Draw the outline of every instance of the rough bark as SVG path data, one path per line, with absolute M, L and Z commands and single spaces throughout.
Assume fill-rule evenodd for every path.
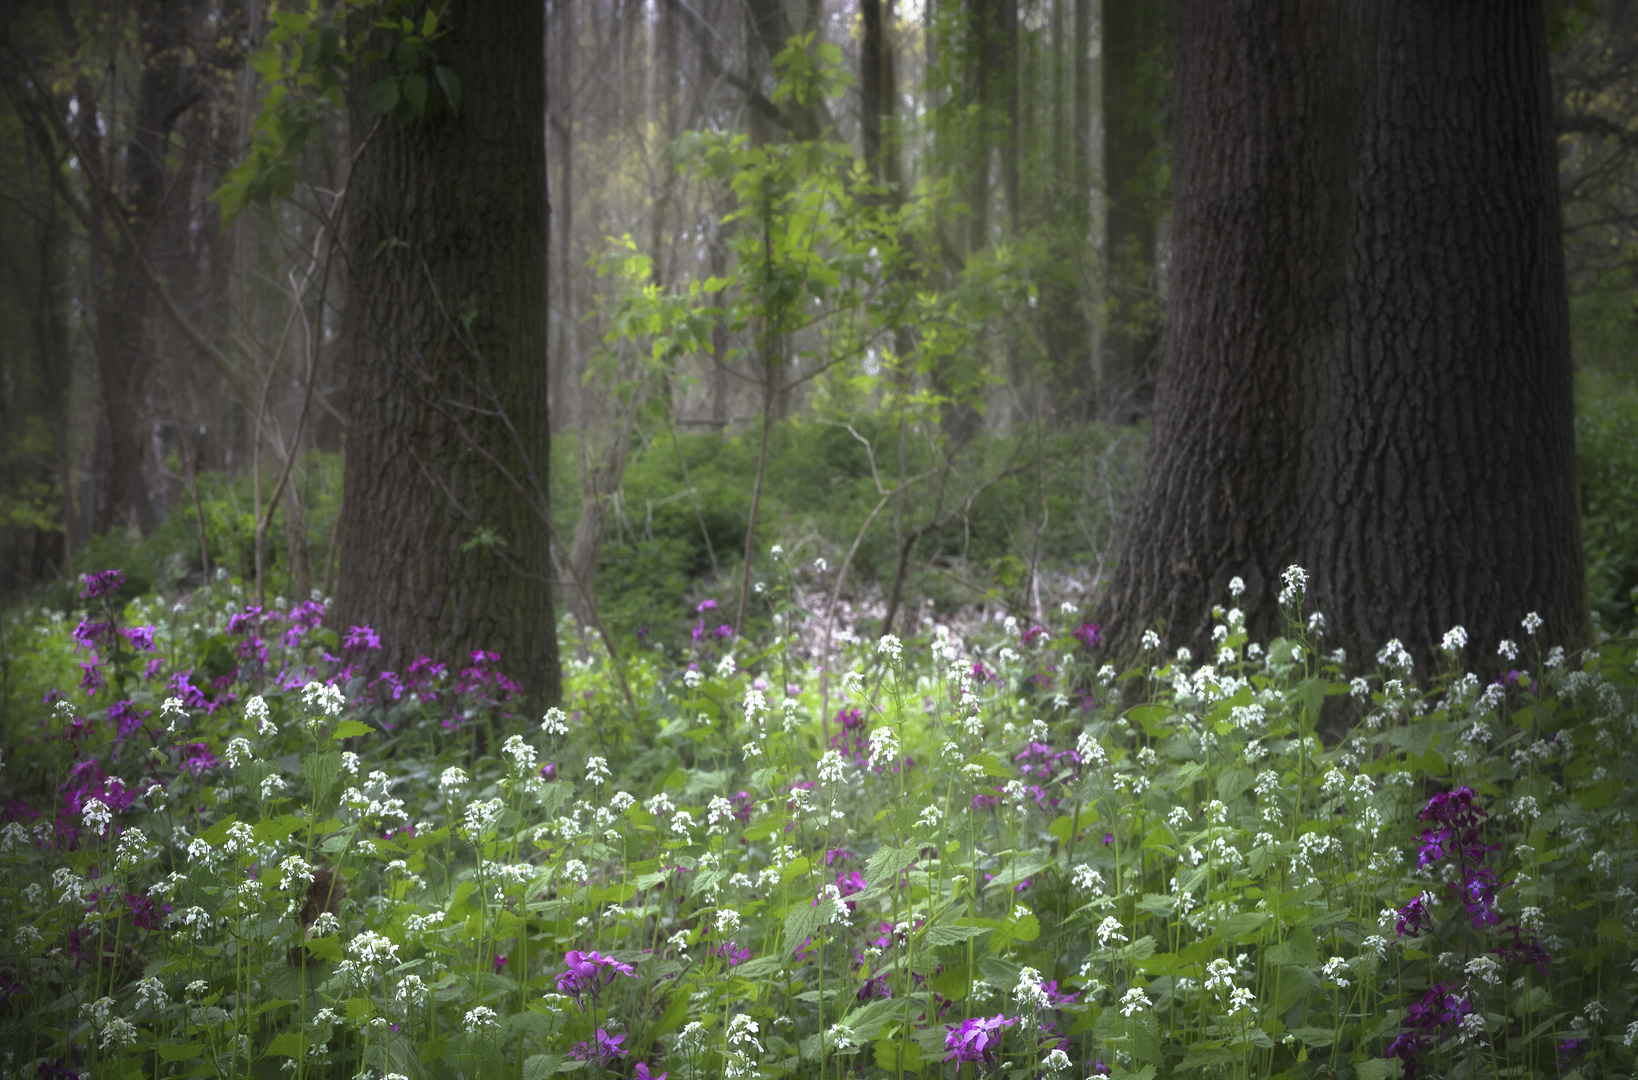
M 421 653 L 463 661 L 469 649 L 490 649 L 538 706 L 559 697 L 559 672 L 549 570 L 546 324 L 547 209 L 544 141 L 545 98 L 542 6 L 487 0 L 460 0 L 446 10 L 451 32 L 438 42 L 438 59 L 461 78 L 462 104 L 457 117 L 434 91 L 422 120 L 383 124 L 354 167 L 343 237 L 352 268 L 350 298 L 355 320 L 345 359 L 350 404 L 336 621 L 340 626 L 369 623 L 381 633 L 383 666 L 400 668 Z M 355 138 L 372 128 L 360 92 L 348 105 Z M 497 541 L 461 548 L 483 530 Z
M 1102 0 L 1102 78 L 1104 226 L 1103 242 L 1106 324 L 1100 350 L 1099 391 L 1104 417 L 1126 425 L 1147 414 L 1154 398 L 1152 360 L 1158 337 L 1152 314 L 1152 273 L 1156 259 L 1155 155 L 1157 148 L 1158 81 L 1155 70 L 1163 37 L 1165 7 L 1150 0 Z
M 1295 562 L 1312 574 L 1308 608 L 1327 614 L 1331 645 L 1366 663 L 1387 637 L 1399 637 L 1424 662 L 1452 624 L 1468 628 L 1476 667 L 1489 663 L 1501 638 L 1522 638 L 1518 619 L 1533 609 L 1546 618 L 1545 643 L 1582 643 L 1588 627 L 1575 492 L 1570 362 L 1543 17 L 1539 2 L 1438 4 L 1377 0 L 1347 15 L 1314 0 L 1185 0 L 1175 18 L 1174 248 L 1168 338 L 1144 487 L 1102 617 L 1114 653 L 1129 660 L 1144 629 L 1159 626 L 1167 645 L 1207 649 L 1212 603 L 1227 603 L 1230 577 L 1245 579 L 1242 603 L 1254 641 L 1285 630 L 1275 600 L 1282 568 Z

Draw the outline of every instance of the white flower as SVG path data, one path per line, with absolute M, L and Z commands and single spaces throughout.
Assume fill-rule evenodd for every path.
M 760 1032 L 759 1025 L 747 1015 L 743 1013 L 737 1013 L 729 1023 L 726 1039 L 730 1047 L 754 1046 L 758 1053 L 762 1051 L 761 1043 L 754 1037 Z
M 1069 1058 L 1061 1048 L 1053 1048 L 1042 1061 L 1043 1067 L 1055 1074 L 1070 1068 L 1072 1063 Z
M 1484 954 L 1466 963 L 1465 970 L 1468 975 L 1478 979 L 1488 985 L 1493 986 L 1499 985 L 1501 978 L 1499 973 L 1502 969 L 1495 957 L 1489 954 Z
M 1113 916 L 1108 916 L 1099 925 L 1096 934 L 1100 948 L 1108 948 L 1111 941 L 1127 942 L 1129 938 L 1122 931 L 1122 927 L 1118 919 Z
M 1192 653 L 1190 649 L 1186 647 L 1179 647 L 1176 653 L 1176 659 L 1181 664 L 1186 664 L 1192 661 Z
M 82 818 L 86 828 L 100 835 L 112 821 L 112 812 L 108 805 L 98 798 L 92 797 L 86 799 L 82 807 Z
M 554 707 L 547 710 L 540 724 L 540 730 L 547 735 L 556 736 L 568 735 L 567 716 L 561 708 Z
M 108 1021 L 102 1031 L 100 1049 L 123 1048 L 137 1042 L 138 1032 L 135 1026 L 123 1018 L 116 1017 Z
M 1544 621 L 1537 612 L 1532 611 L 1525 616 L 1521 624 L 1526 633 L 1534 636 L 1540 629 L 1544 625 Z
M 845 775 L 845 764 L 839 752 L 834 749 L 829 749 L 822 757 L 818 765 L 817 775 L 820 782 L 829 785 L 833 785 L 842 781 Z
M 265 802 L 282 792 L 285 782 L 279 774 L 269 774 L 263 778 L 260 787 L 260 801 Z
M 672 817 L 671 826 L 673 833 L 685 839 L 690 839 L 690 831 L 693 826 L 691 814 L 683 810 L 677 810 Z
M 618 791 L 610 800 L 610 805 L 616 812 L 622 813 L 636 803 L 636 799 L 628 792 L 624 791 Z
M 1139 1012 L 1152 1007 L 1152 1003 L 1143 990 L 1133 987 L 1127 991 L 1120 1001 L 1120 1011 L 1123 1016 L 1130 1017 Z
M 280 876 L 279 887 L 281 891 L 288 891 L 293 886 L 313 882 L 313 872 L 311 866 L 298 855 L 289 855 L 281 862 L 279 868 Z
M 340 716 L 345 704 L 341 691 L 333 685 L 323 684 L 311 680 L 304 687 L 302 693 L 302 704 L 309 709 L 315 709 L 330 717 Z
M 173 721 L 186 718 L 186 708 L 181 699 L 176 697 L 170 697 L 165 700 L 161 707 L 161 716 Z
M 611 777 L 611 772 L 605 759 L 599 756 L 592 756 L 587 759 L 586 768 L 588 782 L 599 787 Z
M 1322 973 L 1326 979 L 1333 981 L 1340 988 L 1346 988 L 1349 984 L 1349 980 L 1340 976 L 1349 970 L 1349 962 L 1341 957 L 1331 957 L 1322 967 Z
M 839 1023 L 832 1026 L 827 1035 L 827 1040 L 837 1051 L 841 1051 L 857 1047 L 861 1044 L 855 1032 L 844 1024 Z
M 1039 972 L 1032 967 L 1025 966 L 1020 972 L 1018 982 L 1013 991 L 1014 999 L 1022 1010 L 1037 1011 L 1047 1007 L 1049 1000 Z
M 1099 871 L 1082 862 L 1073 869 L 1072 880 L 1073 885 L 1076 891 L 1098 893 L 1103 891 L 1103 877 Z
M 828 569 L 828 563 L 824 558 L 820 557 L 815 559 L 813 564 L 816 571 L 820 573 L 825 573 Z
M 234 737 L 229 743 L 224 753 L 224 762 L 228 769 L 235 770 L 254 759 L 249 741 L 242 737 Z
M 1516 659 L 1518 651 L 1516 644 L 1510 640 L 1504 639 L 1498 644 L 1497 653 L 1508 661 L 1512 661 Z
M 537 767 L 538 755 L 535 748 L 526 743 L 520 735 L 513 734 L 502 744 L 501 753 L 511 759 L 511 765 L 515 774 L 521 777 L 534 774 Z
M 1237 598 L 1244 594 L 1246 587 L 1242 578 L 1238 576 L 1233 576 L 1228 583 L 1228 591 L 1232 597 Z
M 878 655 L 885 657 L 889 663 L 898 663 L 902 655 L 902 643 L 896 635 L 886 634 L 879 639 L 877 646 Z
M 498 1029 L 499 1025 L 497 1015 L 494 1010 L 484 1006 L 478 1006 L 465 1013 L 464 1020 L 464 1026 L 469 1034 L 476 1034 L 482 1031 Z
M 1242 1014 L 1253 1016 L 1258 1012 L 1254 1004 L 1255 998 L 1253 991 L 1248 987 L 1237 987 L 1230 992 L 1228 1008 L 1228 1015 L 1232 1016 Z
M 1146 630 L 1141 637 L 1141 647 L 1146 651 L 1152 651 L 1160 648 L 1161 642 L 1157 633 L 1152 630 Z
M 1457 625 L 1448 630 L 1444 635 L 1442 641 L 1442 647 L 1444 651 L 1454 653 L 1466 647 L 1468 643 L 1468 636 L 1464 627 Z

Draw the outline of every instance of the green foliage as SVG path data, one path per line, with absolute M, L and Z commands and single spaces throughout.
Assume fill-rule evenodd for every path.
M 1629 632 L 1638 621 L 1638 390 L 1619 384 L 1613 377 L 1586 371 L 1581 377 L 1577 426 L 1578 470 L 1581 491 L 1582 529 L 1590 602 L 1601 629 L 1610 632 Z
M 325 132 L 340 116 L 350 80 L 368 72 L 379 76 L 364 93 L 367 114 L 391 116 L 400 125 L 426 116 L 430 74 L 453 114 L 460 110 L 460 83 L 456 72 L 435 62 L 434 42 L 448 31 L 441 21 L 441 8 L 427 6 L 418 20 L 408 13 L 416 6 L 407 0 L 345 0 L 341 5 L 321 5 L 318 0 L 309 0 L 305 11 L 273 11 L 267 40 L 249 61 L 268 89 L 251 128 L 251 144 L 246 159 L 233 168 L 210 198 L 221 206 L 223 229 L 248 205 L 266 206 L 289 197 L 306 171 L 303 160 L 310 150 L 330 156 Z
M 1141 437 L 1096 425 L 1045 433 L 1038 446 L 1033 433 L 979 437 L 953 457 L 951 485 L 970 506 L 952 498 L 950 519 L 919 542 L 909 593 L 918 604 L 931 597 L 942 612 L 986 599 L 1021 613 L 1034 606 L 1026 593 L 1030 559 L 1049 572 L 1093 573 L 1111 559 L 1114 519 L 1137 472 L 1144 445 Z M 694 623 L 693 605 L 704 596 L 724 596 L 743 549 L 757 449 L 756 436 L 676 431 L 634 437 L 623 486 L 613 503 L 596 580 L 599 609 L 610 631 L 629 641 L 642 628 L 647 642 L 675 647 L 677 636 Z M 761 535 L 803 556 L 839 563 L 879 499 L 865 449 L 842 424 L 791 420 L 774 427 L 763 497 Z M 866 531 L 850 569 L 848 594 L 887 590 L 895 568 L 897 543 L 892 519 L 882 513 Z M 560 535 L 570 535 L 579 512 L 576 445 L 571 435 L 554 438 L 553 510 Z M 878 463 L 897 462 L 899 430 L 889 413 L 860 417 L 853 428 L 874 443 Z M 911 429 L 905 448 L 910 475 L 933 469 L 940 460 L 924 438 Z M 911 517 L 918 525 L 931 512 L 933 491 L 912 490 Z M 751 608 L 757 626 L 772 609 L 760 602 Z M 715 552 L 719 574 L 712 575 L 710 553 Z M 1039 452 L 1041 468 L 1028 467 Z
M 627 666 L 640 707 L 629 713 L 596 641 L 566 642 L 568 710 L 525 722 L 483 666 L 369 681 L 343 671 L 371 648 L 365 633 L 339 640 L 293 612 L 257 613 L 221 588 L 167 607 L 117 594 L 87 602 L 76 656 L 107 679 L 8 726 L 0 899 L 15 914 L 0 950 L 13 1007 L 0 1014 L 0 1034 L 25 1066 L 111 1076 L 316 1075 L 633 1075 L 635 1064 L 676 1077 L 962 1077 L 973 1070 L 942 1062 L 968 1018 L 1004 1016 L 977 1060 L 980 1075 L 1044 1080 L 1058 1048 L 1082 1076 L 1099 1060 L 1116 1076 L 1395 1076 L 1411 1060 L 1428 1076 L 1625 1075 L 1635 1066 L 1632 816 L 1638 783 L 1630 641 L 1575 659 L 1533 651 L 1530 626 L 1519 636 L 1540 678 L 1480 690 L 1456 641 L 1421 683 L 1393 652 L 1351 680 L 1308 636 L 1298 589 L 1284 639 L 1248 642 L 1239 611 L 1217 609 L 1219 655 L 1202 667 L 1153 647 L 1143 665 L 1116 676 L 1069 611 L 1044 627 L 1000 623 L 905 643 L 884 639 L 810 670 L 790 637 L 698 643 L 681 659 L 640 652 Z M 771 558 L 769 601 L 781 619 L 798 617 L 795 564 Z M 64 619 L 46 616 L 9 634 L 68 651 Z M 1327 700 L 1347 714 L 1346 740 L 1326 748 L 1313 735 Z M 596 1062 L 598 1032 L 616 1052 Z M 109 710 L 115 689 L 135 712 Z M 1123 706 L 1119 685 L 1144 688 Z

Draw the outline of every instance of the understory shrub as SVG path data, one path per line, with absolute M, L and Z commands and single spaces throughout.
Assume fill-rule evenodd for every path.
M 167 607 L 120 593 L 116 571 L 86 578 L 79 615 L 13 626 L 10 656 L 38 656 L 54 687 L 28 723 L 8 730 L 0 903 L 10 915 L 0 950 L 0 1066 L 7 1077 L 677 1077 L 715 1077 L 1628 1076 L 1634 1066 L 1634 740 L 1633 649 L 1616 641 L 1578 658 L 1536 649 L 1540 620 L 1527 615 L 1515 642 L 1473 643 L 1453 627 L 1438 671 L 1419 671 L 1394 641 L 1357 671 L 1328 651 L 1295 567 L 1283 582 L 1288 636 L 1249 642 L 1231 582 L 1210 658 L 1168 652 L 1152 633 L 1141 665 L 1118 673 L 1100 659 L 1098 630 L 1066 603 L 1049 626 L 1009 621 L 860 646 L 822 672 L 800 661 L 792 644 L 813 631 L 791 600 L 791 566 L 774 561 L 772 634 L 749 642 L 700 602 L 684 660 L 641 649 L 626 664 L 639 712 L 631 713 L 596 642 L 568 642 L 564 707 L 529 713 L 493 653 L 378 671 L 370 627 L 325 628 L 322 601 L 261 610 L 220 585 Z M 1315 723 L 1331 697 L 1351 718 L 1343 741 L 1322 746 Z M 1509 673 L 1489 685 L 1468 672 L 1500 657 Z

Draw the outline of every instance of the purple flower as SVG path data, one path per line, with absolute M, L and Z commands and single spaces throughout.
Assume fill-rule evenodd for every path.
M 1072 630 L 1072 636 L 1088 649 L 1094 648 L 1101 639 L 1101 624 L 1093 623 L 1084 623 Z
M 986 1018 L 979 1017 L 967 1019 L 958 1025 L 947 1025 L 946 1045 L 948 1052 L 943 1060 L 947 1061 L 954 1060 L 959 1064 L 966 1063 L 994 1064 L 998 1057 L 997 1050 L 1004 1028 L 1015 1025 L 1016 1020 L 998 1012 L 994 1017 Z
M 83 619 L 70 634 L 75 643 L 74 652 L 78 652 L 83 648 L 95 654 L 97 644 L 100 640 L 111 638 L 115 631 L 113 622 L 94 622 Z
M 731 968 L 752 958 L 752 952 L 747 948 L 741 948 L 734 941 L 729 941 L 714 948 L 712 955 L 725 959 Z
M 702 614 L 707 611 L 717 609 L 718 605 L 714 599 L 709 598 L 700 602 L 696 609 L 696 614 Z
M 656 1076 L 652 1075 L 646 1063 L 640 1062 L 635 1065 L 635 1071 L 634 1075 L 637 1080 L 667 1080 L 668 1072 L 662 1072 Z
M 1050 636 L 1044 628 L 1038 625 L 1033 625 L 1022 634 L 1022 644 L 1028 646 L 1034 643 L 1037 639 Z
M 205 743 L 195 742 L 183 745 L 184 760 L 181 765 L 181 770 L 197 776 L 218 766 L 218 760 Z
M 108 711 L 108 720 L 117 727 L 117 738 L 124 739 L 142 728 L 142 718 L 144 714 L 139 714 L 130 700 L 111 702 Z
M 1560 1071 L 1564 1070 L 1568 1065 L 1583 1054 L 1588 1040 L 1584 1038 L 1565 1038 L 1559 1045 L 1557 1049 L 1557 1064 Z
M 1512 925 L 1499 931 L 1503 934 L 1511 933 L 1514 938 L 1513 944 L 1500 947 L 1494 951 L 1506 961 L 1533 965 L 1538 973 L 1544 978 L 1548 976 L 1552 957 L 1539 942 L 1534 934 L 1527 935 L 1519 925 Z
M 1496 925 L 1500 919 L 1493 909 L 1498 889 L 1508 887 L 1499 883 L 1493 870 L 1483 865 L 1466 867 L 1464 882 L 1461 887 L 1465 910 L 1471 915 L 1473 928 L 1478 929 L 1486 925 Z
M 99 572 L 89 573 L 84 576 L 84 587 L 79 596 L 85 599 L 92 599 L 117 592 L 124 584 L 124 575 L 121 570 L 113 569 Z
M 1106 832 L 1101 840 L 1106 846 L 1114 843 L 1115 837 L 1112 832 Z
M 630 1052 L 620 1046 L 626 1038 L 625 1034 L 610 1036 L 606 1030 L 600 1028 L 597 1032 L 595 1050 L 589 1042 L 584 1041 L 576 1044 L 568 1056 L 573 1059 L 588 1060 L 595 1054 L 597 1060 L 600 1065 L 606 1065 L 616 1057 L 625 1055 Z
M 381 646 L 378 634 L 368 626 L 356 626 L 351 627 L 343 641 L 343 647 L 350 650 L 363 648 L 379 650 Z
M 844 898 L 862 892 L 866 887 L 865 879 L 859 871 L 852 871 L 845 874 L 837 874 L 836 883 L 840 896 Z M 858 909 L 855 901 L 846 901 L 847 908 L 851 913 Z
M 261 606 L 249 606 L 244 611 L 233 614 L 228 620 L 225 632 L 231 635 L 236 635 L 247 632 L 261 619 L 265 612 Z
M 99 662 L 94 656 L 92 662 L 79 662 L 82 672 L 82 678 L 79 684 L 79 688 L 86 692 L 88 697 L 93 697 L 106 686 L 106 679 L 101 670 Z
M 1424 895 L 1413 899 L 1398 909 L 1399 918 L 1396 924 L 1396 937 L 1410 936 L 1415 937 L 1432 926 L 1432 917 Z
M 600 955 L 595 951 L 584 953 L 572 949 L 565 956 L 565 971 L 557 975 L 557 985 L 559 992 L 572 996 L 583 1005 L 583 996 L 589 994 L 594 1000 L 602 989 L 613 981 L 617 974 L 635 978 L 636 974 L 631 966 Z
M 154 629 L 152 625 L 124 627 L 119 632 L 130 644 L 134 650 L 138 652 L 151 651 L 155 650 Z
M 732 636 L 734 632 L 733 627 L 727 624 L 722 624 L 716 628 L 715 635 L 719 641 L 725 640 Z
M 1110 1067 L 1104 1063 L 1102 1059 L 1098 1057 L 1093 1064 L 1090 1075 L 1105 1076 L 1110 1075 Z
M 500 955 L 496 954 L 493 958 L 494 971 L 497 975 L 501 973 L 508 961 L 507 955 Z

